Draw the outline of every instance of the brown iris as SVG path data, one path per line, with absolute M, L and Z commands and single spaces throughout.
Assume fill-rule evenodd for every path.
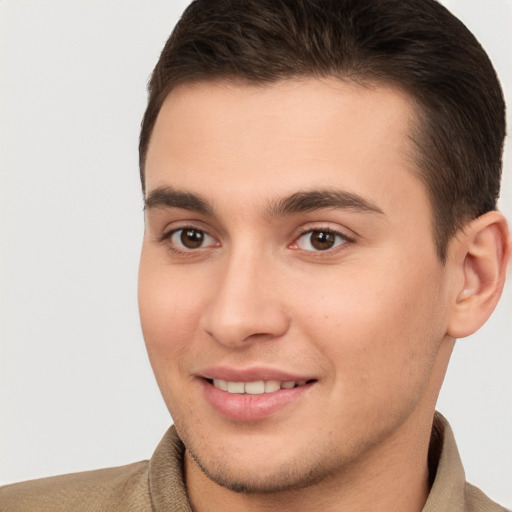
M 312 231 L 310 237 L 311 246 L 320 251 L 327 250 L 333 247 L 336 241 L 336 236 L 334 233 L 327 231 Z
M 201 230 L 190 229 L 183 229 L 180 236 L 180 240 L 184 247 L 191 249 L 195 249 L 201 247 L 204 241 L 204 234 Z

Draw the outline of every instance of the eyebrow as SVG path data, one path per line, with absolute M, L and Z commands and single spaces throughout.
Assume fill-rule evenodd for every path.
M 351 210 L 362 212 L 374 213 L 384 215 L 384 212 L 376 205 L 356 194 L 335 189 L 327 189 L 323 190 L 313 190 L 294 193 L 290 196 L 271 202 L 267 210 L 269 217 L 274 218 L 283 216 L 329 208 Z
M 335 189 L 329 189 L 321 190 L 315 189 L 307 191 L 300 191 L 286 197 L 271 201 L 266 209 L 266 215 L 270 218 L 276 218 L 306 212 L 329 208 L 350 210 L 362 212 L 374 213 L 383 215 L 384 213 L 378 206 L 356 194 Z M 145 199 L 145 211 L 160 208 L 180 208 L 210 216 L 214 216 L 214 210 L 209 201 L 199 194 L 177 190 L 172 187 L 158 187 L 151 191 Z
M 163 208 L 179 208 L 200 213 L 206 215 L 213 215 L 213 209 L 206 199 L 197 194 L 177 190 L 171 187 L 158 187 L 150 192 L 145 199 L 144 204 L 144 210 L 149 210 Z

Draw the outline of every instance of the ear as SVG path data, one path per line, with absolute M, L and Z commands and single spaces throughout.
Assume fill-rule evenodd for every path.
M 512 250 L 512 244 L 507 222 L 503 215 L 496 211 L 491 211 L 479 217 L 468 224 L 455 239 L 450 263 L 458 276 L 454 293 L 453 306 L 448 322 L 448 329 L 447 334 L 455 338 L 462 338 L 474 333 L 485 323 L 493 311 L 502 293 L 508 264 Z

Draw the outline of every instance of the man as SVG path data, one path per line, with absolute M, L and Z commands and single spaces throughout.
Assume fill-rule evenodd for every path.
M 408 510 L 504 510 L 466 482 L 450 428 L 434 408 L 455 339 L 469 335 L 485 322 L 499 299 L 511 250 L 506 219 L 496 210 L 505 124 L 503 99 L 493 68 L 473 36 L 439 4 L 431 0 L 199 1 L 189 7 L 165 47 L 150 82 L 150 95 L 139 141 L 146 226 L 140 266 L 139 300 L 143 332 L 156 378 L 176 426 L 168 432 L 148 463 L 10 486 L 0 494 L 3 510 Z

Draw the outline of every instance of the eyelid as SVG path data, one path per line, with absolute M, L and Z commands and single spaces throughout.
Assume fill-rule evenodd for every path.
M 348 230 L 343 229 L 339 227 L 334 228 L 331 226 L 324 224 L 318 224 L 316 225 L 311 225 L 303 226 L 294 237 L 292 243 L 288 246 L 292 249 L 314 254 L 315 256 L 319 256 L 331 254 L 347 244 L 355 242 L 355 236 L 347 233 Z M 334 246 L 334 247 L 323 250 L 302 249 L 298 244 L 299 239 L 303 236 L 315 232 L 324 232 L 333 234 L 333 235 L 341 237 L 344 241 Z
M 220 246 L 219 240 L 206 229 L 193 224 L 194 223 L 188 223 L 173 227 L 164 231 L 157 239 L 161 243 L 165 244 L 171 251 L 180 254 L 188 254 L 211 248 Z M 216 243 L 211 243 L 194 249 L 178 246 L 172 242 L 172 237 L 177 233 L 181 231 L 188 230 L 186 229 L 197 231 L 202 233 L 207 237 L 213 240 Z
M 218 240 L 218 235 L 214 229 L 209 224 L 205 223 L 201 220 L 193 218 L 185 218 L 181 219 L 178 219 L 166 222 L 160 226 L 155 226 L 155 237 L 157 241 L 165 242 L 174 232 L 181 230 L 190 229 L 203 232 L 215 239 Z

